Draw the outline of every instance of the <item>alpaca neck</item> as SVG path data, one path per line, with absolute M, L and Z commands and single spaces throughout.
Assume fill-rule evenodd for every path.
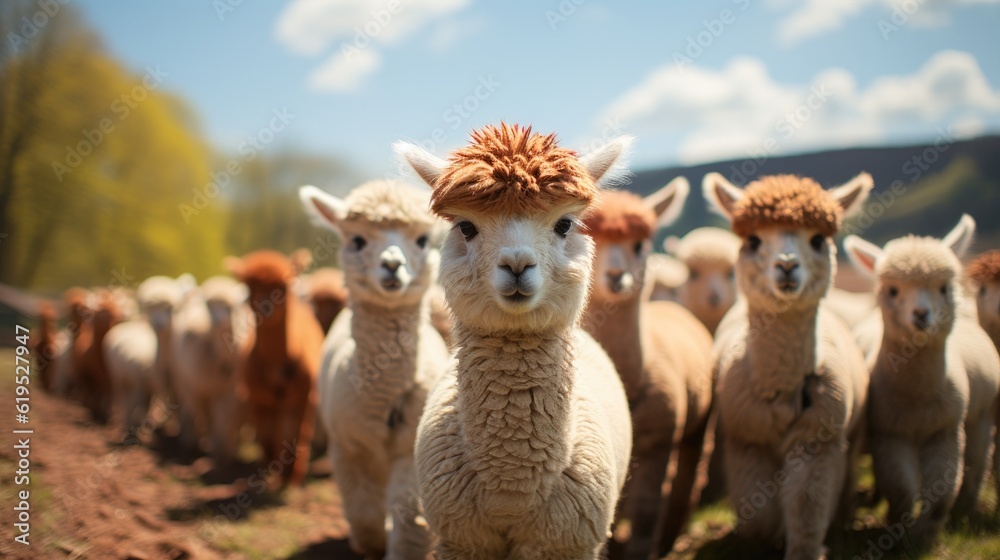
M 642 365 L 643 359 L 640 325 L 642 311 L 641 298 L 636 297 L 623 302 L 604 301 L 591 299 L 584 322 L 585 328 L 601 345 L 611 359 L 625 387 L 628 398 L 631 402 L 637 397 L 645 382 Z
M 573 368 L 575 327 L 542 334 L 508 333 L 474 333 L 458 323 L 455 327 L 458 367 L 458 413 L 471 465 L 484 485 L 485 493 L 479 504 L 488 515 L 505 518 L 525 515 L 546 499 L 554 481 L 570 462 L 570 402 L 575 375 Z
M 288 346 L 286 321 L 289 317 L 285 316 L 279 317 L 274 317 L 258 322 L 256 329 L 256 333 L 254 349 L 255 359 L 271 362 L 284 359 L 287 355 Z M 213 334 L 213 346 L 217 340 Z
M 748 314 L 747 354 L 751 371 L 751 381 L 760 392 L 775 395 L 779 393 L 798 391 L 807 375 L 815 374 L 817 367 L 817 348 L 818 306 L 774 312 L 773 307 L 756 308 L 751 305 Z
M 425 306 L 421 303 L 411 306 L 388 308 L 356 300 L 351 302 L 351 335 L 355 342 L 355 357 L 356 367 L 351 382 L 360 400 L 374 413 L 381 414 L 396 407 L 415 383 L 421 322 L 426 312 Z
M 940 384 L 944 381 L 946 369 L 946 338 L 925 338 L 920 336 L 890 337 L 886 331 L 884 333 L 877 360 L 877 370 L 884 375 L 884 379 L 893 385 L 895 390 L 909 394 L 940 394 Z

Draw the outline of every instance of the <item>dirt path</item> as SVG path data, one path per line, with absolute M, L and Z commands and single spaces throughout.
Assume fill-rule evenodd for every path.
M 292 489 L 281 497 L 248 485 L 245 476 L 214 484 L 205 459 L 187 465 L 166 460 L 163 453 L 144 446 L 120 446 L 116 427 L 95 425 L 88 421 L 86 411 L 76 404 L 35 391 L 31 396 L 30 437 L 31 484 L 15 487 L 16 453 L 12 430 L 25 427 L 15 422 L 13 404 L 0 414 L 0 472 L 0 536 L 0 557 L 24 559 L 73 558 L 205 559 L 226 558 L 356 558 L 345 545 L 346 525 L 342 516 L 339 496 L 331 479 L 313 479 L 302 489 Z M 14 542 L 16 492 L 27 488 L 30 492 L 30 547 Z M 11 396 L 11 384 L 1 383 L 0 394 Z M 251 474 L 257 466 L 247 464 L 243 469 Z

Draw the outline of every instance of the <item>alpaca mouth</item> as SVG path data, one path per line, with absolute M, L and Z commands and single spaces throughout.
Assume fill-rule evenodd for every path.
M 393 292 L 398 291 L 402 289 L 403 285 L 402 281 L 397 278 L 393 277 L 393 278 L 384 279 L 379 283 L 383 289 L 388 292 Z
M 777 287 L 780 292 L 786 295 L 791 295 L 795 294 L 798 290 L 800 285 L 797 281 L 789 280 L 783 280 L 777 282 Z

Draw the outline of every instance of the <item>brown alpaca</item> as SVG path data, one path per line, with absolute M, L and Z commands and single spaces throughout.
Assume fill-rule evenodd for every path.
M 33 350 L 35 357 L 35 365 L 44 390 L 52 391 L 54 384 L 54 362 L 56 355 L 56 316 L 54 306 L 48 302 L 41 302 L 38 310 L 39 322 L 38 341 Z
M 324 333 L 328 332 L 336 317 L 347 305 L 348 299 L 348 291 L 345 285 L 343 272 L 336 268 L 323 267 L 315 270 L 305 277 L 306 287 L 306 297 L 310 303 Z
M 645 199 L 624 191 L 602 193 L 597 209 L 584 221 L 596 245 L 593 287 L 583 324 L 612 358 L 625 387 L 631 409 L 633 428 L 633 449 L 630 476 L 619 510 L 619 518 L 630 520 L 631 536 L 625 547 L 625 557 L 647 559 L 653 551 L 659 557 L 669 553 L 687 518 L 712 397 L 712 335 L 693 314 L 675 302 L 642 300 L 643 281 L 652 238 L 657 228 L 669 224 L 682 208 L 689 190 L 687 182 L 681 177 Z M 667 493 L 661 498 L 669 461 L 676 449 L 676 468 Z
M 105 364 L 103 345 L 104 337 L 111 328 L 123 320 L 123 313 L 114 294 L 108 290 L 98 290 L 89 296 L 89 306 L 92 311 L 92 318 L 89 324 L 90 328 L 81 330 L 74 345 L 74 374 L 81 400 L 91 413 L 95 421 L 106 424 L 110 414 L 112 391 L 111 380 Z
M 1000 250 L 994 250 L 979 256 L 970 266 L 968 272 L 970 279 L 976 284 L 977 290 L 976 298 L 978 319 L 981 326 L 989 335 L 998 351 L 1000 351 Z M 1000 451 L 1000 406 L 996 406 L 995 421 L 998 427 L 995 432 L 995 448 L 993 458 L 994 479 L 997 483 L 998 493 L 1000 493 Z
M 241 353 L 238 378 L 256 431 L 257 442 L 261 445 L 265 464 L 268 468 L 280 466 L 281 485 L 302 483 L 308 467 L 309 449 L 314 427 L 314 412 L 317 402 L 315 382 L 323 336 L 320 326 L 306 304 L 297 298 L 290 288 L 297 272 L 288 258 L 274 251 L 257 251 L 239 259 L 231 257 L 226 260 L 227 268 L 250 289 L 249 302 L 256 318 L 256 330 Z

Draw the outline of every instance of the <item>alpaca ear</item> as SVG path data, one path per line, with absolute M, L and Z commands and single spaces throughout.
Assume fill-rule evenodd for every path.
M 710 209 L 731 221 L 736 204 L 744 197 L 743 191 L 728 181 L 719 173 L 712 172 L 704 176 L 702 185 L 704 198 L 708 201 Z
M 882 249 L 876 245 L 865 240 L 855 235 L 849 235 L 843 239 L 844 248 L 850 261 L 858 270 L 871 276 L 874 275 L 877 262 L 882 257 L 884 253 Z
M 393 144 L 393 149 L 397 154 L 401 155 L 404 159 L 423 181 L 433 188 L 435 186 L 438 179 L 448 165 L 447 161 L 434 155 L 414 144 L 406 142 L 397 142 Z
M 668 254 L 675 257 L 679 248 L 681 240 L 679 236 L 672 235 L 665 238 L 662 244 L 663 250 Z
M 242 259 L 234 256 L 228 256 L 223 259 L 223 267 L 231 274 L 235 277 L 242 280 L 244 268 Z
M 326 193 L 314 186 L 308 185 L 299 188 L 299 197 L 307 213 L 315 224 L 339 232 L 339 223 L 347 216 L 347 206 L 344 200 Z
M 674 179 L 662 188 L 644 199 L 645 204 L 652 209 L 657 216 L 656 228 L 668 227 L 680 216 L 691 188 L 686 178 L 682 176 Z
M 833 197 L 844 210 L 844 216 L 848 217 L 859 211 L 868 197 L 874 185 L 872 176 L 868 172 L 863 172 L 843 185 L 831 189 L 830 193 Z
M 945 236 L 943 243 L 951 249 L 958 257 L 962 257 L 967 252 L 971 245 L 973 240 L 976 225 L 974 220 L 969 214 L 963 214 L 959 222 L 954 229 Z
M 625 163 L 634 140 L 632 136 L 623 135 L 614 139 L 597 149 L 579 158 L 581 162 L 594 182 L 603 185 L 614 185 L 623 181 L 628 173 Z

